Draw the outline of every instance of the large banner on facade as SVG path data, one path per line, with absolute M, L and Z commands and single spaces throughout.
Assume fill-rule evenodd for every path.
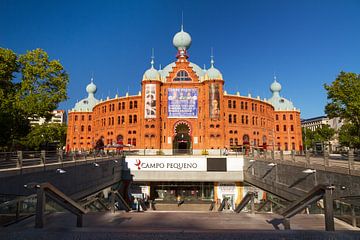
M 145 118 L 156 118 L 156 84 L 146 84 L 145 89 Z
M 211 83 L 213 84 L 209 85 L 209 114 L 211 119 L 219 119 L 220 117 L 220 99 L 219 88 L 219 84 Z
M 182 88 L 169 88 L 168 91 L 168 117 L 171 118 L 197 118 L 198 116 L 198 89 Z

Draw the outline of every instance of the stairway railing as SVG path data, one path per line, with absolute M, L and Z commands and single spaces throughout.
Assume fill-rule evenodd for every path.
M 281 215 L 283 215 L 285 222 L 289 225 L 285 228 L 290 228 L 290 223 L 289 219 L 297 214 L 306 208 L 313 203 L 317 202 L 318 200 L 323 199 L 324 201 L 325 228 L 326 231 L 335 231 L 334 224 L 333 198 L 332 193 L 334 188 L 331 186 L 319 185 L 315 187 L 304 196 L 300 199 L 292 204 L 286 209 L 284 211 Z
M 37 199 L 35 219 L 35 228 L 43 228 L 45 223 L 45 212 L 46 198 L 48 197 L 62 207 L 77 216 L 77 227 L 82 227 L 83 223 L 83 215 L 87 213 L 87 210 L 70 198 L 63 193 L 55 187 L 49 183 L 45 183 L 39 184 L 34 183 L 32 184 L 28 184 L 28 188 L 35 188 L 37 191 L 36 196 L 37 194 Z

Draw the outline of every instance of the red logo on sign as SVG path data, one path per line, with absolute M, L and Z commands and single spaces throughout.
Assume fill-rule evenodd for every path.
M 140 164 L 141 166 L 141 161 L 138 159 L 137 158 L 135 165 L 136 167 L 137 165 L 138 169 L 139 171 L 141 169 Z

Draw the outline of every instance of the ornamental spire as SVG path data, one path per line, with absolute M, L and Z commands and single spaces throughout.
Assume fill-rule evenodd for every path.
M 154 48 L 152 48 L 151 62 L 151 68 L 154 68 Z
M 182 14 L 181 27 L 181 32 L 183 32 L 183 12 L 182 10 Z
M 211 47 L 211 68 L 215 67 L 214 66 L 214 60 L 213 51 L 213 47 Z

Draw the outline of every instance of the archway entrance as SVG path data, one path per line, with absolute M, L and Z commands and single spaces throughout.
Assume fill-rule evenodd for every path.
M 174 132 L 175 130 L 175 135 L 173 141 L 173 153 L 176 154 L 191 154 L 191 130 L 189 125 L 185 122 L 180 122 L 176 124 L 175 123 Z

